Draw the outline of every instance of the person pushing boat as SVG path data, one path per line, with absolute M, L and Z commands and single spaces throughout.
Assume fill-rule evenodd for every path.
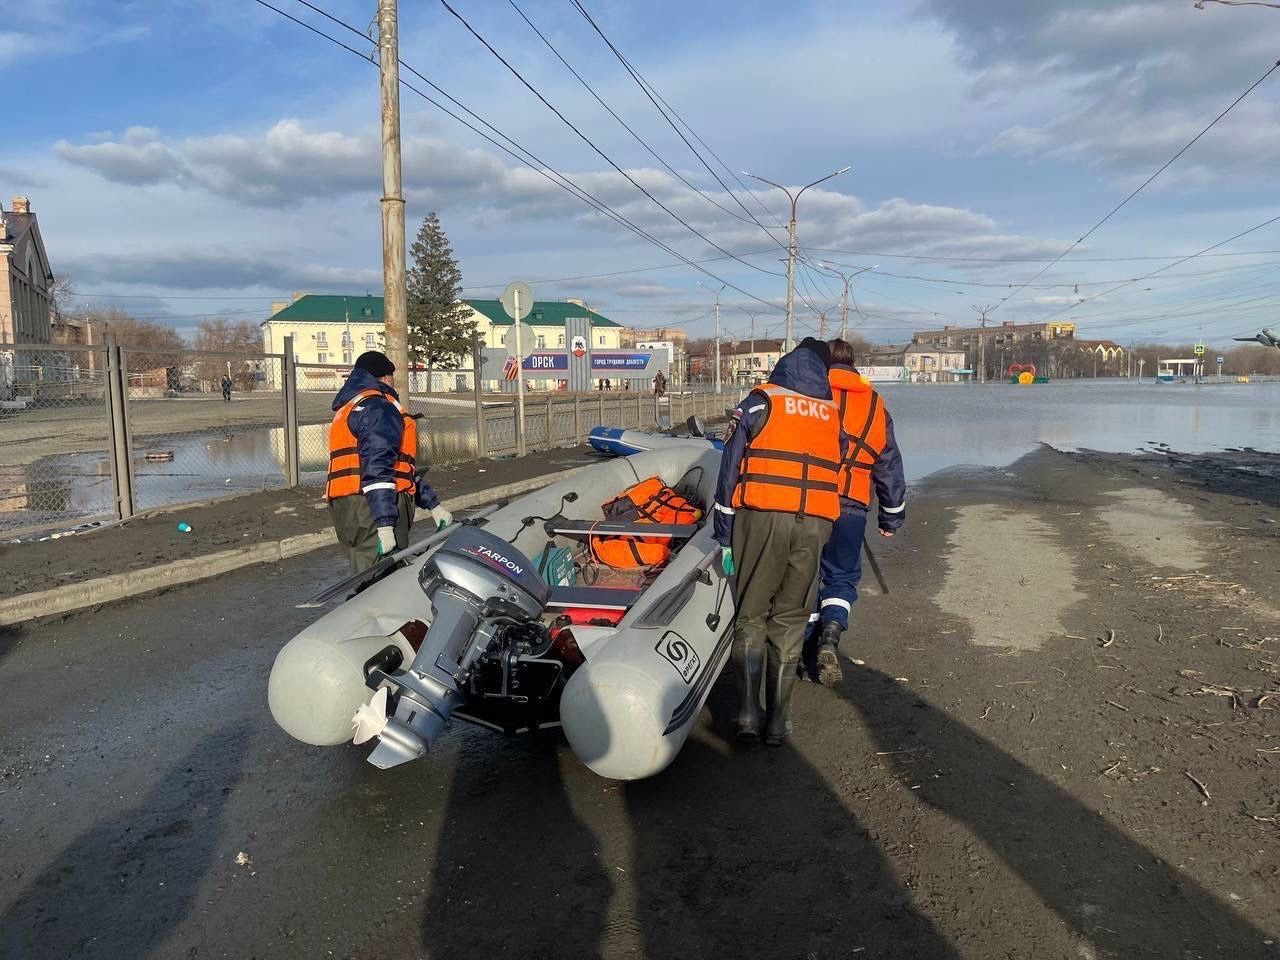
M 842 427 L 850 442 L 838 476 L 840 511 L 821 556 L 817 610 L 812 615 L 802 663 L 810 678 L 828 687 L 838 684 L 843 678 L 837 650 L 842 634 L 848 630 L 852 605 L 856 602 L 861 574 L 861 557 L 873 487 L 878 505 L 878 529 L 881 537 L 892 537 L 905 521 L 905 483 L 902 458 L 895 437 L 893 423 L 880 394 L 856 371 L 853 347 L 842 339 L 832 339 L 828 344 L 832 361 L 829 376 L 833 399 L 840 412 Z
M 808 337 L 778 361 L 766 384 L 752 390 L 733 412 L 731 430 L 722 456 L 714 507 L 714 534 L 722 549 L 722 570 L 733 579 L 736 616 L 730 663 L 739 697 L 738 733 L 741 738 L 758 737 L 763 727 L 765 743 L 778 746 L 790 732 L 789 709 L 808 618 L 816 600 L 819 556 L 840 511 L 837 482 L 846 444 L 828 378 L 830 355 L 827 343 Z M 762 721 L 759 698 L 762 677 L 765 684 L 765 713 Z
M 325 497 L 329 504 L 338 541 L 347 549 L 353 574 L 371 567 L 380 557 L 406 547 L 416 506 L 428 510 L 439 529 L 453 521 L 450 512 L 441 506 L 437 494 L 416 470 L 417 420 L 403 409 L 390 381 L 396 367 L 384 353 L 369 350 L 358 357 L 355 366 L 333 401 L 334 416 L 329 430 L 329 461 Z

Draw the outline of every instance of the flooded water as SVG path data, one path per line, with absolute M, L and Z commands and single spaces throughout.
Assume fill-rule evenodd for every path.
M 1238 447 L 1280 452 L 1280 383 L 1203 385 L 1137 383 L 1130 381 L 1069 381 L 1020 387 L 1007 384 L 885 385 L 881 388 L 894 422 L 910 481 L 917 481 L 941 469 L 964 464 L 1002 467 L 1045 442 L 1055 448 L 1131 452 L 1165 445 L 1177 451 L 1199 452 Z M 231 430 L 135 438 L 134 448 L 138 503 L 144 509 L 279 486 L 284 482 L 283 437 L 280 428 L 237 427 Z M 60 523 L 112 513 L 112 492 L 107 453 L 103 451 L 50 457 L 25 467 L 4 468 L 0 487 L 10 491 L 9 499 L 0 498 L 0 527 L 10 518 L 28 523 Z M 427 417 L 424 449 L 452 450 L 475 444 L 472 420 Z M 301 427 L 303 483 L 323 483 L 327 424 Z M 41 509 L 22 509 L 22 490 L 34 488 L 33 477 L 39 477 Z M 172 452 L 172 461 L 147 460 L 146 453 Z
M 1063 450 L 1090 449 L 1109 452 L 1136 452 L 1163 444 L 1182 452 L 1202 452 L 1242 447 L 1280 452 L 1280 383 L 1203 385 L 1075 380 L 1021 387 L 1003 383 L 940 385 L 891 384 L 881 387 L 902 450 L 909 480 L 918 480 L 943 468 L 964 464 L 1002 467 L 1044 443 Z

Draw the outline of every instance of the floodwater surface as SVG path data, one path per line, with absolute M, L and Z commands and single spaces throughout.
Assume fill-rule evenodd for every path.
M 1062 450 L 1087 449 L 1120 453 L 1165 447 L 1187 453 L 1240 447 L 1280 451 L 1280 383 L 1159 384 L 1129 380 L 1075 380 L 1025 386 L 1005 384 L 880 384 L 895 425 L 909 481 L 916 482 L 940 470 L 961 465 L 1005 466 L 1043 443 Z M 279 486 L 284 483 L 283 430 L 240 426 L 233 429 L 140 437 L 133 440 L 138 505 L 144 509 Z M 111 513 L 112 491 L 106 450 L 56 456 L 0 471 L 0 526 L 65 522 Z M 426 451 L 457 450 L 474 443 L 474 427 L 469 417 L 427 417 L 422 428 Z M 323 483 L 327 423 L 300 427 L 303 483 Z M 19 506 L 24 490 L 30 497 L 26 511 Z
M 1280 452 L 1280 383 L 1226 384 L 1158 384 L 1128 380 L 1075 380 L 1023 386 L 1004 383 L 932 385 L 892 384 L 879 386 L 892 418 L 910 482 L 919 480 L 939 470 L 960 465 L 1005 466 L 1043 443 L 1060 450 L 1086 449 L 1122 453 L 1165 447 L 1183 452 L 1205 452 L 1243 447 Z

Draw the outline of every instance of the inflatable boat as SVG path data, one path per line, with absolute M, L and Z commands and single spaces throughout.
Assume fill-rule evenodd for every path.
M 617 427 L 599 426 L 592 428 L 588 435 L 588 444 L 599 453 L 615 456 L 626 456 L 672 446 L 690 446 L 704 448 L 709 445 L 718 450 L 723 450 L 723 441 L 719 438 L 704 436 L 701 421 L 692 416 L 687 427 L 679 432 L 654 433 Z
M 375 742 L 368 762 L 385 769 L 424 756 L 454 718 L 513 735 L 559 724 L 578 758 L 603 778 L 630 780 L 652 776 L 666 767 L 680 750 L 728 655 L 734 616 L 729 585 L 720 570 L 709 516 L 721 453 L 704 440 L 608 461 L 450 527 L 384 560 L 367 575 L 373 581 L 292 638 L 276 656 L 267 693 L 275 722 L 296 739 L 321 747 Z

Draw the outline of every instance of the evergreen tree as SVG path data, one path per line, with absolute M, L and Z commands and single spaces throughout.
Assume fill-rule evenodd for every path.
M 470 354 L 475 326 L 470 309 L 460 301 L 462 275 L 436 213 L 432 211 L 424 220 L 410 251 L 411 265 L 407 274 L 407 303 L 408 349 L 411 362 L 424 365 L 428 374 L 427 390 L 431 389 L 431 373 L 433 369 L 456 369 L 462 359 Z

